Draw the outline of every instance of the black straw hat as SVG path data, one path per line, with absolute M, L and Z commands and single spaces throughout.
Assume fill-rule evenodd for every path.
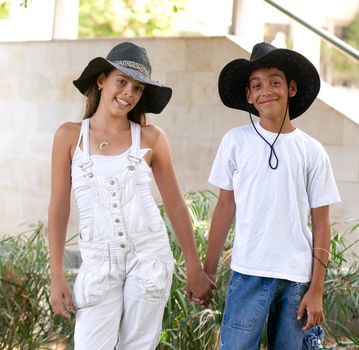
M 106 58 L 100 57 L 96 57 L 90 61 L 78 79 L 74 80 L 73 83 L 82 94 L 86 95 L 86 93 L 100 73 L 114 68 L 119 70 L 127 76 L 133 79 L 145 84 L 145 88 L 142 97 L 138 103 L 142 104 L 145 113 L 160 113 L 168 103 L 172 95 L 172 89 L 158 82 L 151 79 L 151 65 L 147 53 L 145 49 L 129 42 L 123 42 L 114 47 L 109 53 Z
M 306 57 L 292 50 L 286 49 L 279 49 L 270 44 L 262 42 L 254 46 L 249 60 L 243 59 L 237 59 L 230 62 L 223 68 L 220 74 L 218 84 L 219 94 L 222 101 L 227 107 L 246 111 L 258 116 L 259 113 L 252 104 L 247 103 L 246 91 L 249 75 L 258 68 L 276 68 L 285 72 L 287 78 L 291 80 L 295 80 L 297 84 L 297 93 L 289 100 L 289 114 L 291 119 L 296 118 L 306 111 L 313 102 L 318 94 L 320 89 L 320 78 L 316 68 Z

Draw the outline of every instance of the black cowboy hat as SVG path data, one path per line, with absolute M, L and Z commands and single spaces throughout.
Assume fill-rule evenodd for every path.
M 114 47 L 108 54 L 106 58 L 100 57 L 96 57 L 90 61 L 78 79 L 74 80 L 73 83 L 82 94 L 86 95 L 86 93 L 100 73 L 114 68 L 119 70 L 127 76 L 133 79 L 145 84 L 145 88 L 142 96 L 139 102 L 143 105 L 143 109 L 145 113 L 160 113 L 168 103 L 172 95 L 172 89 L 163 85 L 157 81 L 151 80 L 151 65 L 147 53 L 145 49 L 129 42 L 123 42 Z
M 318 94 L 320 89 L 320 77 L 314 65 L 306 58 L 302 55 L 292 50 L 286 49 L 279 49 L 270 44 L 264 42 L 254 45 L 250 60 L 242 59 L 237 59 L 230 62 L 222 69 L 219 78 L 218 87 L 221 100 L 228 107 L 249 112 L 259 117 L 259 113 L 252 104 L 247 103 L 246 91 L 249 75 L 258 68 L 273 67 L 282 70 L 290 80 L 295 80 L 297 84 L 297 92 L 289 101 L 289 114 L 291 119 L 296 118 L 306 111 L 313 102 Z

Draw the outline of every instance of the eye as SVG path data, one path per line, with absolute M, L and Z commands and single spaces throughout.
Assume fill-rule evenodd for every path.
M 124 79 L 117 79 L 117 83 L 119 83 L 121 85 L 126 85 L 127 81 Z
M 144 90 L 144 86 L 136 86 L 136 90 L 138 93 L 142 93 Z
M 251 84 L 251 89 L 254 90 L 258 90 L 260 88 L 260 84 L 253 84 L 252 86 Z
M 281 82 L 279 81 L 273 81 L 272 84 L 274 86 L 280 86 L 281 84 Z

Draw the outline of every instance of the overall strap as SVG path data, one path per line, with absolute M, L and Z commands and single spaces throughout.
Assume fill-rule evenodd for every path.
M 132 144 L 129 157 L 128 158 L 130 161 L 137 164 L 141 162 L 141 160 L 139 157 L 140 142 L 141 132 L 141 126 L 138 124 L 131 121 L 130 120 L 131 132 Z
M 83 150 L 84 162 L 88 162 L 90 160 L 89 145 L 89 118 L 87 118 L 83 120 L 81 129 L 83 144 Z
M 82 137 L 83 158 L 82 161 L 79 165 L 79 166 L 83 172 L 84 171 L 85 175 L 89 178 L 93 177 L 92 166 L 92 161 L 90 160 L 89 147 L 89 118 L 82 120 L 82 123 L 79 141 Z

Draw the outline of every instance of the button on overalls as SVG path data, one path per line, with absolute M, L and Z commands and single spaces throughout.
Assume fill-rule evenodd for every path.
M 158 209 L 149 191 L 142 191 L 141 180 L 150 174 L 151 170 L 139 153 L 141 126 L 130 121 L 132 141 L 124 170 L 115 176 L 103 176 L 94 172 L 94 164 L 89 152 L 89 119 L 85 119 L 82 124 L 79 142 L 82 138 L 82 157 L 74 158 L 72 166 L 74 171 L 81 172 L 86 189 L 89 193 L 91 214 L 90 225 L 80 228 L 79 245 L 82 259 L 82 263 L 73 288 L 73 302 L 77 309 L 75 332 L 75 350 L 154 350 L 159 342 L 164 309 L 168 298 L 172 280 L 173 268 L 173 258 L 165 226 Z

